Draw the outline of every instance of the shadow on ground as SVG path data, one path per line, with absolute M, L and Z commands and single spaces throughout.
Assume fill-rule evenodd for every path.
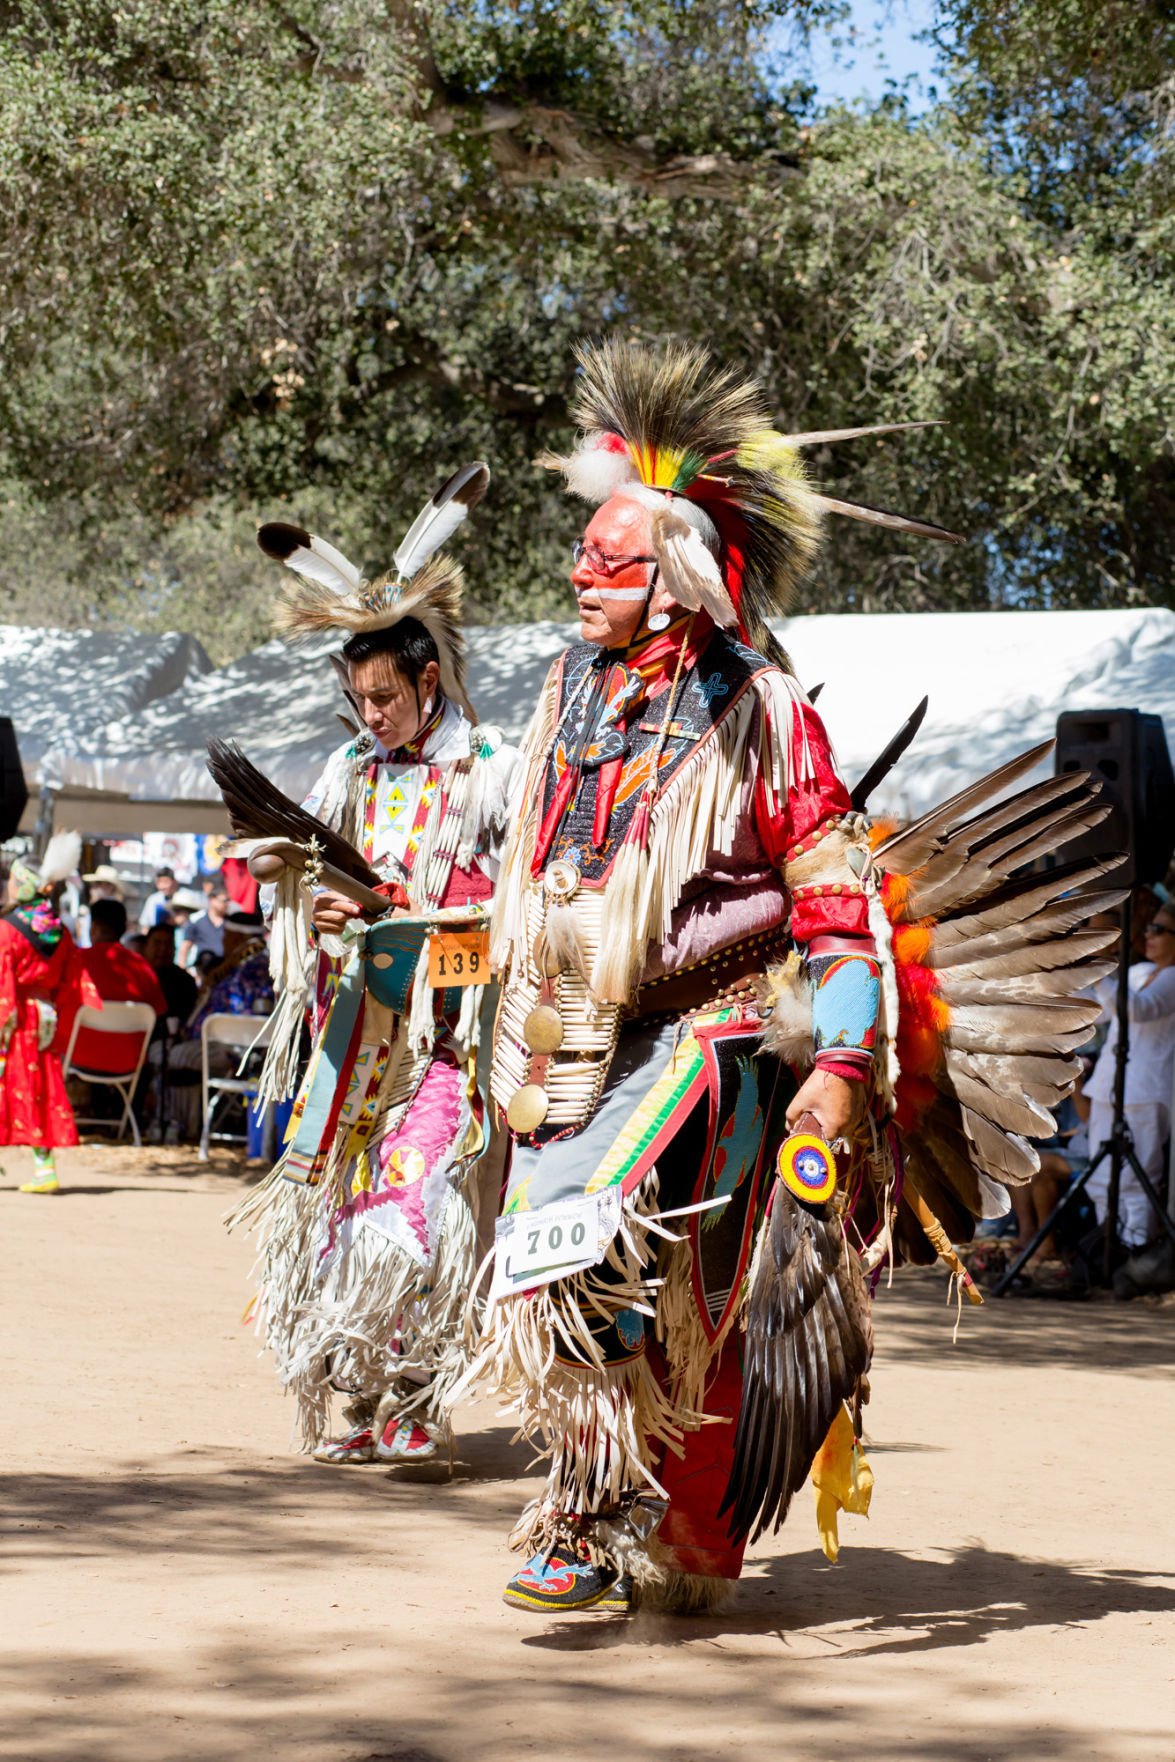
M 517 1483 L 529 1465 L 530 1453 L 512 1443 L 510 1429 L 496 1426 L 460 1439 L 451 1482 L 445 1466 L 403 1469 L 322 1467 L 305 1457 L 239 1464 L 212 1450 L 190 1450 L 162 1465 L 126 1465 L 112 1474 L 8 1473 L 0 1477 L 0 1509 L 7 1538 L 7 1571 L 30 1565 L 131 1554 L 146 1560 L 158 1555 L 211 1562 L 247 1555 L 283 1565 L 317 1568 L 330 1556 L 367 1557 L 452 1502 L 452 1521 L 504 1533 L 513 1523 L 524 1497 Z M 469 1498 L 470 1491 L 500 1486 L 501 1496 Z M 383 1527 L 383 1518 L 395 1515 L 396 1526 Z
M 785 1657 L 791 1634 L 819 1628 L 830 1653 L 876 1656 L 972 1646 L 997 1635 L 1041 1627 L 1085 1626 L 1112 1615 L 1154 1615 L 1175 1612 L 1175 1581 L 1140 1570 L 1109 1570 L 1021 1557 L 973 1543 L 932 1559 L 880 1548 L 854 1547 L 837 1568 L 792 1555 L 759 1563 L 740 1584 L 727 1613 L 690 1621 L 644 1614 L 628 1619 L 555 1623 L 523 1643 L 552 1649 L 589 1650 L 629 1644 L 690 1645 L 702 1640 L 738 1654 L 740 1640 L 774 1633 Z
M 295 1762 L 457 1762 L 543 1753 L 577 1762 L 623 1756 L 627 1762 L 700 1762 L 709 1757 L 839 1754 L 846 1732 L 867 1729 L 871 1762 L 1104 1762 L 1145 1752 L 1151 1736 L 1134 1728 L 1120 1749 L 1112 1722 L 1095 1734 L 1057 1718 L 1028 1721 L 1013 1704 L 1014 1688 L 994 1678 L 981 1695 L 940 1661 L 923 1697 L 886 1694 L 885 1654 L 981 1644 L 993 1634 L 1175 1609 L 1175 1589 L 1135 1572 L 1102 1572 L 1033 1562 L 977 1547 L 934 1561 L 882 1550 L 856 1550 L 852 1568 L 821 1573 L 784 1560 L 744 1586 L 738 1609 L 725 1618 L 702 1621 L 587 1616 L 521 1633 L 458 1593 L 453 1608 L 462 1630 L 414 1638 L 411 1604 L 390 1596 L 385 1630 L 340 1628 L 324 1646 L 237 1632 L 185 1652 L 104 1659 L 55 1653 L 0 1668 L 33 1709 L 21 1726 L 20 1762 L 211 1762 L 267 1751 Z M 639 1653 L 639 1670 L 591 1656 L 622 1648 Z M 1169 1755 L 1169 1731 L 1155 1730 L 1150 1754 Z M 670 1664 L 684 1648 L 697 1660 L 688 1673 Z
M 1107 1296 L 1080 1303 L 988 1297 L 980 1310 L 965 1305 L 956 1343 L 952 1343 L 955 1314 L 946 1308 L 946 1281 L 936 1273 L 905 1269 L 896 1275 L 893 1290 L 879 1289 L 873 1308 L 878 1347 L 886 1358 L 900 1358 L 906 1364 L 932 1364 L 941 1369 L 955 1361 L 1025 1367 L 1054 1366 L 1153 1375 L 1175 1370 L 1175 1306 L 1157 1306 L 1148 1300 L 1120 1303 Z

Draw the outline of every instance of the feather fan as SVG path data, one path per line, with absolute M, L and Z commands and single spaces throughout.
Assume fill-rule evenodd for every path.
M 1093 887 L 1123 859 L 1062 863 L 1045 873 L 1021 871 L 1055 853 L 1105 815 L 1096 784 L 1084 773 L 1063 773 L 988 804 L 1038 764 L 1051 742 L 1013 760 L 874 848 L 893 931 L 901 1000 L 896 1043 L 905 1068 L 897 1083 L 897 1116 L 904 1152 L 916 1160 L 920 1190 L 954 1240 L 969 1240 L 978 1211 L 977 1175 L 1007 1185 L 1030 1179 L 1037 1159 L 1027 1138 L 1049 1136 L 1054 1128 L 1051 1112 L 1071 1090 L 1079 1068 L 1075 1052 L 1088 1043 L 1100 1006 L 1083 992 L 1114 969 L 1115 928 L 1083 928 L 1091 917 L 1120 903 L 1125 891 Z
M 835 1208 L 802 1206 L 779 1181 L 774 1188 L 770 1213 L 762 1226 L 749 1283 L 743 1389 L 734 1447 L 734 1464 L 719 1514 L 729 1511 L 731 1536 L 761 1535 L 769 1524 L 778 1530 L 842 1402 L 853 1395 L 871 1360 L 872 1340 L 868 1295 L 857 1257 L 847 1243 Z
M 346 839 L 279 790 L 247 758 L 235 743 L 211 739 L 208 743 L 208 769 L 215 780 L 227 807 L 234 833 L 241 838 L 271 838 L 288 840 L 303 846 L 315 839 L 326 862 L 371 890 L 381 885 L 381 877 Z
M 1059 850 L 1102 812 L 1088 776 L 1068 773 L 1005 796 L 1049 751 L 1048 742 L 981 779 L 903 830 L 875 840 L 874 865 L 891 928 L 898 1011 L 886 1024 L 901 1065 L 895 1088 L 895 1117 L 905 1174 L 891 1234 L 894 1260 L 933 1264 L 943 1242 L 969 1241 L 976 1219 L 1005 1213 L 1008 1188 L 1030 1181 L 1040 1164 L 1032 1141 L 1054 1131 L 1052 1109 L 1070 1092 L 1100 1006 L 1080 993 L 1110 970 L 1115 930 L 1082 928 L 1092 916 L 1120 903 L 1123 891 L 1095 887 L 1122 859 L 1070 862 L 1043 873 L 1019 874 L 1022 864 Z M 841 1401 L 852 1394 L 869 1361 L 870 1344 L 862 1270 L 832 1207 L 802 1207 L 778 1181 L 756 1245 L 747 1299 L 745 1376 L 731 1476 L 724 1503 L 735 1536 L 782 1521 Z M 852 1224 L 863 1240 L 885 1223 L 883 1193 L 866 1179 L 856 1191 Z M 763 1046 L 791 1061 L 795 1049 L 768 1024 Z M 784 968 L 769 975 L 769 1001 L 787 1001 Z

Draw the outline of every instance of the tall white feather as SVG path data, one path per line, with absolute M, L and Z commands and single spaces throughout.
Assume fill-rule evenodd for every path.
M 55 833 L 50 840 L 40 864 L 39 869 L 42 885 L 48 887 L 66 879 L 78 871 L 81 858 L 82 842 L 79 834 L 75 831 Z
M 299 546 L 284 560 L 287 566 L 302 575 L 343 595 L 354 592 L 362 583 L 362 573 L 341 552 L 317 535 L 310 534 L 310 548 Z
M 394 567 L 403 581 L 410 581 L 434 554 L 445 545 L 484 496 L 490 477 L 488 465 L 479 461 L 459 469 L 434 495 L 415 519 L 394 555 Z

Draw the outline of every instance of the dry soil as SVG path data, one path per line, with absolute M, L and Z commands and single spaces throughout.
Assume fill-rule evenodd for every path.
M 227 1156 L 203 1168 L 181 1152 L 84 1148 L 61 1157 L 67 1190 L 55 1201 L 17 1195 L 28 1164 L 9 1152 L 3 1191 L 6 1563 L 0 1756 L 27 1762 L 213 1762 L 246 1756 L 301 1762 L 514 1762 L 523 1757 L 619 1762 L 676 1757 L 1058 1762 L 1171 1762 L 1175 1755 L 1174 1307 L 1005 1301 L 967 1312 L 955 1346 L 942 1278 L 909 1274 L 878 1296 L 879 1349 L 869 1421 L 877 1483 L 871 1520 L 845 1519 L 839 1566 L 823 1562 L 806 1492 L 780 1535 L 754 1549 L 731 1614 L 699 1622 L 593 1616 L 555 1621 L 506 1609 L 499 1591 L 513 1564 L 502 1539 L 536 1478 L 507 1421 L 487 1406 L 465 1412 L 453 1481 L 432 1470 L 326 1470 L 289 1451 L 290 1410 L 241 1315 L 249 1293 L 250 1246 L 223 1233 L 219 1218 L 246 1178 Z

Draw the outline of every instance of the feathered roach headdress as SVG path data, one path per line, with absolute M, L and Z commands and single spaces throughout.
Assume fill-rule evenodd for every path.
M 582 372 L 572 411 L 584 435 L 568 458 L 545 454 L 540 463 L 562 470 L 571 491 L 598 505 L 615 494 L 632 495 L 652 510 L 653 545 L 665 586 L 678 603 L 692 610 L 705 609 L 723 629 L 735 626 L 757 649 L 771 643 L 767 620 L 783 614 L 816 549 L 822 516 L 830 511 L 891 529 L 961 543 L 960 538 L 939 526 L 822 495 L 809 484 L 799 448 L 925 425 L 917 421 L 783 436 L 773 429 L 761 388 L 734 370 L 717 366 L 703 348 L 680 343 L 659 349 L 611 338 L 600 345 L 576 348 Z
M 279 522 L 262 524 L 256 537 L 263 552 L 294 570 L 304 580 L 282 591 L 274 617 L 279 629 L 292 636 L 312 635 L 331 628 L 354 633 L 387 628 L 410 616 L 426 627 L 439 650 L 441 690 L 475 720 L 465 689 L 466 648 L 460 620 L 462 569 L 452 558 L 437 554 L 484 496 L 490 480 L 489 466 L 477 461 L 461 468 L 440 488 L 417 517 L 394 554 L 393 569 L 370 581 L 329 542 L 296 526 Z

